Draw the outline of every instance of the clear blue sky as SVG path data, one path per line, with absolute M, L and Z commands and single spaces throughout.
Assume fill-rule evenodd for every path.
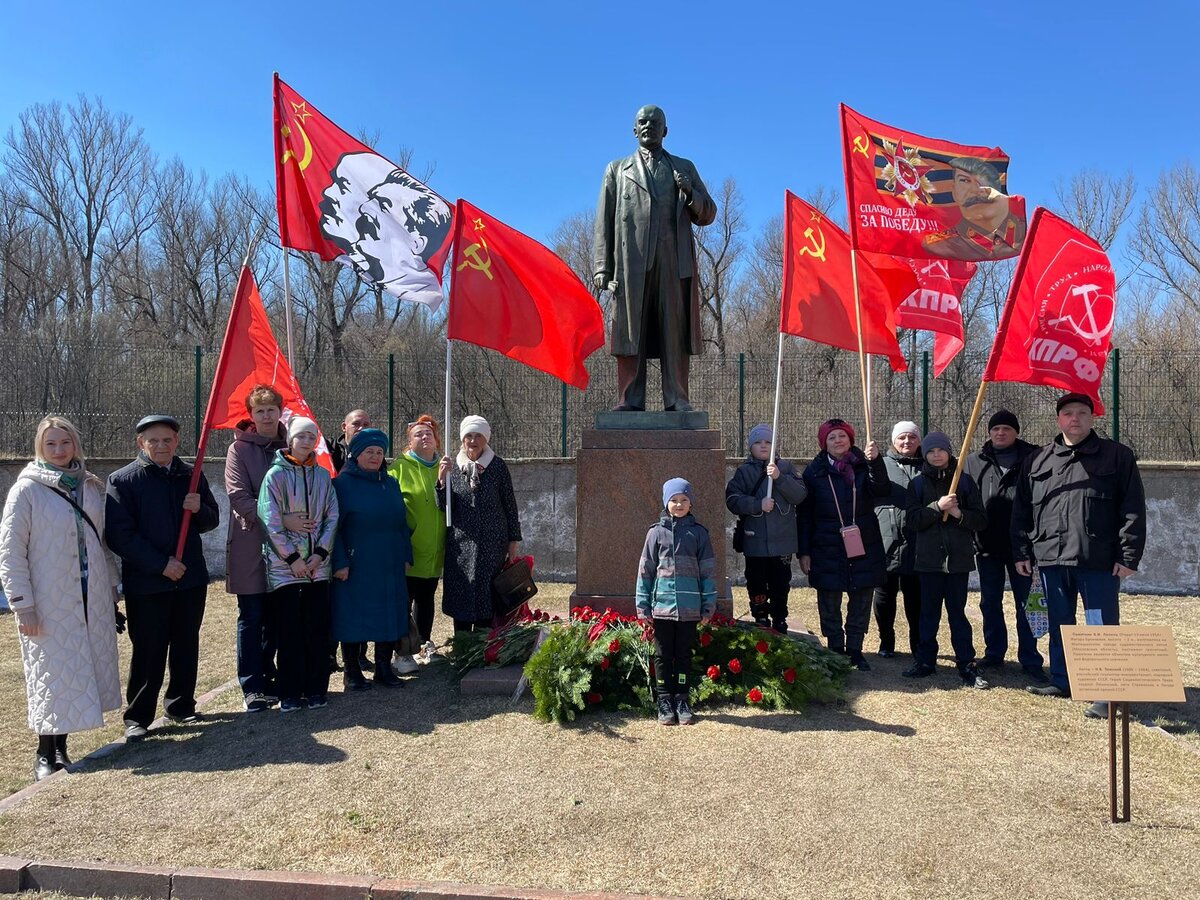
M 633 151 L 632 115 L 643 103 L 658 103 L 669 115 L 668 149 L 693 160 L 711 189 L 728 175 L 738 178 L 752 229 L 782 210 L 783 191 L 842 185 L 836 104 L 843 100 L 874 119 L 946 139 L 1003 147 L 1012 157 L 1009 188 L 1036 203 L 1051 201 L 1054 182 L 1085 167 L 1134 173 L 1143 190 L 1168 166 L 1197 154 L 1200 120 L 1193 79 L 1200 5 L 1193 0 L 1132 4 L 1113 2 L 870 3 L 781 3 L 475 2 L 379 3 L 245 2 L 96 4 L 72 1 L 12 4 L 0 25 L 0 123 L 5 133 L 28 104 L 91 94 L 133 117 L 156 152 L 212 174 L 236 170 L 266 188 L 273 178 L 270 90 L 273 69 L 346 131 L 378 131 L 385 155 L 406 144 L 416 151 L 415 171 L 436 162 L 432 185 L 447 197 L 461 196 L 539 239 L 568 214 L 593 207 L 605 162 Z

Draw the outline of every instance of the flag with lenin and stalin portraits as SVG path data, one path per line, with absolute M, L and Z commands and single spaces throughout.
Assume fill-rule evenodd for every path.
M 337 260 L 351 268 L 363 281 L 402 299 L 421 303 L 436 311 L 443 299 L 440 277 L 450 251 L 454 208 L 429 187 L 335 125 L 276 75 L 274 82 L 274 114 L 278 220 L 282 246 L 315 253 L 325 260 Z
M 841 121 L 851 236 L 857 249 L 915 259 L 935 258 L 972 261 L 1000 260 L 1018 255 L 1026 233 L 1025 198 L 1007 195 L 1008 156 L 1000 149 L 963 145 L 917 135 L 867 118 L 841 104 Z

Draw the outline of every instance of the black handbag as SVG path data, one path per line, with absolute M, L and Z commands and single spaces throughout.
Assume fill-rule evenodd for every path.
M 505 616 L 511 613 L 537 594 L 538 589 L 532 578 L 531 571 L 526 558 L 520 558 L 504 567 L 492 580 L 493 607 L 496 615 Z

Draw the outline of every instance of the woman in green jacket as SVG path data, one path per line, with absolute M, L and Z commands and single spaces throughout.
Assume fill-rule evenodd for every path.
M 413 562 L 406 576 L 408 591 L 416 621 L 419 645 L 414 656 L 398 658 L 396 665 L 399 671 L 414 671 L 413 663 L 427 664 L 435 657 L 436 648 L 431 639 L 434 610 L 434 597 L 443 568 L 445 545 L 445 517 L 438 507 L 435 489 L 442 450 L 437 424 L 429 414 L 423 414 L 407 428 L 408 443 L 405 452 L 397 456 L 389 470 L 400 485 L 406 505 L 408 524 L 412 533 Z

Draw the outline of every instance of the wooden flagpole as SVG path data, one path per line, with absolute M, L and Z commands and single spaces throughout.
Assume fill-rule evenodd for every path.
M 864 345 L 862 327 L 862 312 L 857 269 L 857 251 L 852 242 L 851 250 L 852 274 L 860 374 L 863 397 L 867 442 L 871 440 L 872 431 L 870 394 L 867 367 L 867 359 Z
M 778 433 L 780 411 L 783 357 L 784 335 L 781 329 L 779 334 L 774 405 L 772 424 L 772 446 L 768 464 L 774 463 L 777 457 Z M 766 497 L 771 499 L 773 492 L 773 479 L 767 477 L 767 488 Z
M 446 363 L 444 390 L 444 422 L 443 431 L 447 445 L 444 449 L 445 456 L 449 457 L 449 443 L 452 432 L 450 419 L 451 411 L 451 397 L 452 341 L 447 332 Z M 450 482 L 450 473 L 447 471 L 445 485 L 445 502 L 446 524 L 448 528 L 451 524 L 451 514 L 452 492 Z M 446 305 L 449 306 L 449 298 Z

